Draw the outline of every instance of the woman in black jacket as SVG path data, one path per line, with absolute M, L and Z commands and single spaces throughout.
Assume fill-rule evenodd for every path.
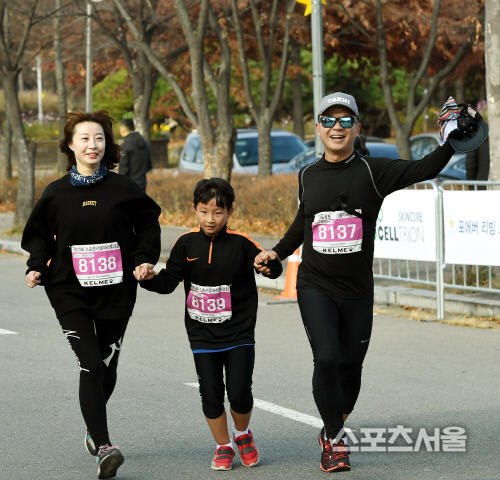
M 85 446 L 90 454 L 97 456 L 99 479 L 114 477 L 118 468 L 124 460 L 120 449 L 111 443 L 108 432 L 106 406 L 116 384 L 118 359 L 125 331 L 135 303 L 137 284 L 133 274 L 149 269 L 157 262 L 160 252 L 160 229 L 158 220 L 161 208 L 127 177 L 110 172 L 120 162 L 121 150 L 113 138 L 112 119 L 105 110 L 92 113 L 77 111 L 68 113 L 60 148 L 67 157 L 69 174 L 49 184 L 34 208 L 23 233 L 22 246 L 29 254 L 26 282 L 30 288 L 43 285 L 65 335 L 78 359 L 80 378 L 79 396 L 81 409 L 86 426 Z

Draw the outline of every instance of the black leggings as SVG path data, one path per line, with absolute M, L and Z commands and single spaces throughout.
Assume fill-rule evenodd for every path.
M 202 408 L 205 416 L 210 419 L 220 418 L 224 411 L 224 400 L 226 387 L 229 402 L 232 410 L 239 414 L 247 414 L 253 409 L 252 380 L 255 357 L 255 350 L 253 345 L 244 345 L 226 351 L 206 353 L 194 353 L 194 360 L 199 382 L 202 401 Z M 226 386 L 224 382 L 224 366 L 225 372 Z
M 80 371 L 79 394 L 80 406 L 87 429 L 97 446 L 110 442 L 107 424 L 106 404 L 112 393 L 116 384 L 118 360 L 125 331 L 129 320 L 101 320 L 93 318 L 88 310 L 75 310 L 65 314 L 58 318 L 61 327 L 77 358 Z
M 336 438 L 343 428 L 343 414 L 348 414 L 352 412 L 360 391 L 362 364 L 368 348 L 373 320 L 373 299 L 351 299 L 335 297 L 308 286 L 302 286 L 297 289 L 298 302 L 304 326 L 313 352 L 314 370 L 312 383 L 314 399 L 325 426 L 327 438 Z

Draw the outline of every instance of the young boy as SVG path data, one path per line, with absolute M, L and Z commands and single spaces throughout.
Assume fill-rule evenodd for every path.
M 233 439 L 238 448 L 242 464 L 247 467 L 255 466 L 259 461 L 259 453 L 254 443 L 253 436 L 248 427 L 253 406 L 252 381 L 255 354 L 254 349 L 254 337 L 258 300 L 253 264 L 255 256 L 262 251 L 261 247 L 245 234 L 227 228 L 226 221 L 233 214 L 234 191 L 230 184 L 221 178 L 212 178 L 199 181 L 194 192 L 194 208 L 200 226 L 182 235 L 173 247 L 165 268 L 157 276 L 152 269 L 141 278 L 141 287 L 164 295 L 173 292 L 179 283 L 183 280 L 186 297 L 185 324 L 199 380 L 203 411 L 217 445 L 211 465 L 212 470 L 231 470 L 235 453 L 233 441 L 229 436 L 224 401 L 226 387 L 233 421 Z M 282 272 L 281 263 L 276 259 L 266 264 L 270 269 L 269 278 L 277 278 Z M 224 386 L 224 367 L 226 379 Z

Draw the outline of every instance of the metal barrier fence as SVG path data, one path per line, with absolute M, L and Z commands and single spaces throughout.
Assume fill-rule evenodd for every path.
M 492 265 L 462 264 L 445 264 L 445 244 L 443 194 L 445 190 L 465 190 L 500 189 L 500 182 L 472 181 L 445 181 L 438 187 L 433 181 L 426 181 L 412 186 L 407 189 L 433 189 L 435 201 L 436 223 L 436 262 L 379 258 L 375 257 L 373 266 L 374 278 L 379 279 L 394 280 L 400 282 L 408 282 L 435 287 L 437 296 L 437 319 L 443 319 L 445 315 L 444 310 L 444 294 L 445 288 L 466 291 L 473 291 L 500 294 L 500 288 L 493 285 L 494 273 Z

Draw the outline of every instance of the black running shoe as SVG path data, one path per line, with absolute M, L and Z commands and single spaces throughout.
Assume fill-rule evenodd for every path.
M 89 454 L 90 454 L 96 457 L 98 452 L 94 442 L 87 430 L 86 433 L 84 442 L 85 446 L 85 447 Z
M 321 430 L 319 437 L 319 442 L 322 450 L 320 464 L 321 469 L 326 472 L 331 472 L 350 471 L 351 467 L 350 468 L 349 455 L 346 446 L 342 440 L 332 445 L 331 440 L 324 437 L 324 429 Z
M 124 462 L 124 458 L 118 446 L 103 445 L 99 449 L 97 457 L 98 470 L 97 479 L 105 479 L 115 477 L 118 469 Z

